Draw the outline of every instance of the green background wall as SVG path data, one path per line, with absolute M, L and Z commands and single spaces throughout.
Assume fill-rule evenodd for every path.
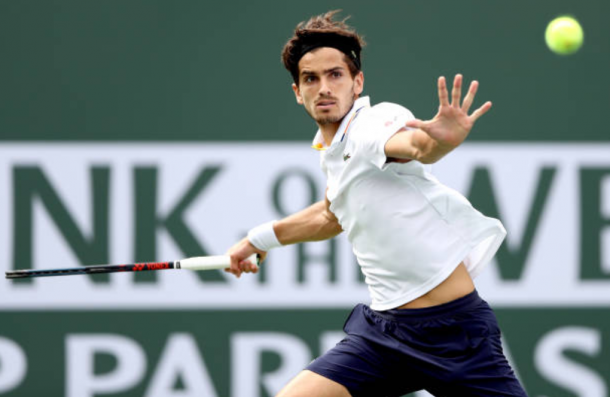
M 280 50 L 298 22 L 329 9 L 342 8 L 369 43 L 363 57 L 367 92 L 376 101 L 393 101 L 409 107 L 419 118 L 431 117 L 436 104 L 435 83 L 437 76 L 463 72 L 466 78 L 481 80 L 480 100 L 491 99 L 496 107 L 477 129 L 471 140 L 599 141 L 609 139 L 603 128 L 609 103 L 610 34 L 607 25 L 610 3 L 604 0 L 504 1 L 463 0 L 457 1 L 310 1 L 216 2 L 194 1 L 8 1 L 0 3 L 1 97 L 1 140 L 196 140 L 237 141 L 248 140 L 309 140 L 312 127 L 299 107 L 294 105 L 289 76 L 279 61 Z M 586 44 L 577 56 L 560 58 L 546 49 L 543 37 L 546 24 L 558 14 L 574 13 L 584 25 Z

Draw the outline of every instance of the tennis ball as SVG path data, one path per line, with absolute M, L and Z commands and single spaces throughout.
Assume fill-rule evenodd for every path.
M 584 34 L 581 26 L 577 20 L 569 16 L 562 16 L 551 21 L 546 28 L 545 37 L 547 46 L 554 52 L 561 55 L 567 55 L 575 53 L 583 44 Z

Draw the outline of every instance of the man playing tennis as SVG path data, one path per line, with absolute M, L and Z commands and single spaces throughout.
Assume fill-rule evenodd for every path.
M 322 169 L 327 177 L 326 199 L 286 218 L 258 226 L 229 250 L 231 268 L 226 270 L 239 277 L 244 272 L 257 272 L 257 267 L 245 259 L 255 252 L 264 257 L 270 249 L 283 245 L 328 239 L 344 231 L 352 245 L 370 292 L 372 304 L 355 306 L 344 327 L 346 338 L 296 376 L 277 396 L 286 397 L 400 396 L 424 389 L 437 396 L 526 396 L 503 354 L 498 326 L 492 310 L 477 294 L 472 280 L 493 256 L 506 234 L 500 221 L 483 216 L 461 195 L 439 183 L 423 166 L 438 161 L 462 143 L 477 120 L 491 108 L 489 101 L 469 114 L 479 84 L 472 82 L 462 102 L 462 75 L 455 75 L 450 99 L 444 77 L 438 79 L 439 110 L 430 121 L 416 120 L 408 109 L 395 104 L 383 103 L 370 107 L 369 97 L 360 97 L 365 82 L 359 59 L 363 42 L 356 32 L 342 21 L 333 20 L 336 12 L 330 12 L 298 25 L 293 36 L 283 48 L 282 61 L 294 79 L 292 87 L 297 100 L 315 121 L 319 129 L 312 145 L 320 151 Z

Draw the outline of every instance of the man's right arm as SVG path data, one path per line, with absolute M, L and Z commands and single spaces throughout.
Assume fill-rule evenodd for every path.
M 310 241 L 319 241 L 329 239 L 341 233 L 342 229 L 336 217 L 330 210 L 330 202 L 326 199 L 310 206 L 273 224 L 273 230 L 277 239 L 281 245 L 286 245 Z M 261 262 L 265 257 L 267 252 L 255 247 L 250 240 L 246 237 L 229 249 L 227 253 L 231 258 L 231 267 L 227 271 L 239 277 L 242 272 L 250 272 L 257 273 L 258 267 L 244 259 L 255 253 L 261 255 Z
M 328 199 L 318 202 L 303 210 L 285 218 L 275 223 L 274 228 L 275 233 L 279 241 L 282 245 L 286 245 L 310 241 L 319 241 L 329 239 L 341 233 L 342 229 L 336 217 L 330 210 Z

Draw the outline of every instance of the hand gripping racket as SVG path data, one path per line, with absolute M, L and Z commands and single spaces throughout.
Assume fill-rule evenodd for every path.
M 208 256 L 193 257 L 171 262 L 157 262 L 111 265 L 97 265 L 81 267 L 57 269 L 39 269 L 8 271 L 6 274 L 6 279 L 59 276 L 89 274 L 96 274 L 126 272 L 151 271 L 171 269 L 204 270 L 224 269 L 230 267 L 230 257 L 226 255 Z M 254 254 L 246 259 L 259 266 L 259 258 L 258 254 Z

